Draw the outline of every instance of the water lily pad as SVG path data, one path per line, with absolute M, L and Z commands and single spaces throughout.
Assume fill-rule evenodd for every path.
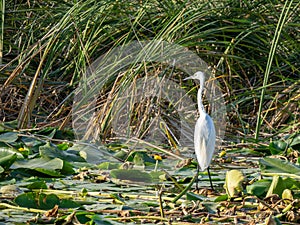
M 148 173 L 140 171 L 141 170 L 131 170 L 119 169 L 115 169 L 110 172 L 111 177 L 116 179 L 129 181 L 136 182 L 150 183 L 152 182 L 152 178 L 151 177 Z
M 288 178 L 283 178 L 279 176 L 273 176 L 272 182 L 270 186 L 266 196 L 270 196 L 274 194 L 276 194 L 280 196 L 282 196 L 283 191 L 286 189 L 299 188 L 299 182 L 291 178 L 287 177 Z
M 218 202 L 225 201 L 228 199 L 228 195 L 226 194 L 222 194 L 224 195 L 221 195 L 215 198 L 214 201 L 214 202 Z
M 207 199 L 208 198 L 202 195 L 199 195 L 192 192 L 187 192 L 186 194 L 187 200 L 192 200 L 197 201 L 195 200 L 203 201 Z
M 114 193 L 113 193 L 109 195 L 111 196 L 109 197 L 112 197 L 116 203 L 120 204 L 124 204 L 125 203 L 125 199 L 118 194 Z
M 25 193 L 18 196 L 14 199 L 14 202 L 20 206 L 23 207 L 29 208 L 48 209 L 52 209 L 55 205 L 59 205 L 60 204 L 60 200 L 59 199 L 56 195 L 52 194 L 47 195 L 43 193 L 38 193 L 28 192 L 30 193 Z
M 67 208 L 65 209 L 70 208 L 78 208 L 82 206 L 78 203 L 69 199 L 62 199 L 59 205 L 60 208 Z
M 15 142 L 18 138 L 18 133 L 14 132 L 7 132 L 0 135 L 0 142 L 10 143 Z
M 108 225 L 119 224 L 119 223 L 112 221 L 108 219 L 105 219 L 105 216 L 97 214 L 95 215 L 93 215 L 89 216 L 92 222 L 96 225 Z
M 17 169 L 24 168 L 38 171 L 39 172 L 52 176 L 58 177 L 62 175 L 60 174 L 59 169 L 60 171 L 63 167 L 63 163 L 64 164 L 63 160 L 56 158 L 51 160 L 42 158 L 37 158 L 29 160 L 16 161 L 12 166 L 13 169 Z
M 45 142 L 43 141 L 35 139 L 37 138 L 27 137 L 21 137 L 21 141 L 27 146 L 30 147 L 34 147 L 45 144 Z
M 46 181 L 37 181 L 32 183 L 31 183 L 28 185 L 27 186 L 28 189 L 46 189 L 48 188 L 45 182 Z
M 243 189 L 242 187 L 242 183 L 244 179 L 244 177 L 241 171 L 237 170 L 231 170 L 226 173 L 226 175 L 224 187 L 226 191 L 227 194 L 230 198 L 236 196 L 241 193 Z
M 274 194 L 278 194 L 280 196 L 285 188 L 285 184 L 284 186 L 283 181 L 281 177 L 277 176 L 273 176 L 273 179 L 268 191 L 266 197 L 270 196 Z
M 69 147 L 68 151 L 74 150 L 78 152 L 79 156 L 85 160 L 87 162 L 93 164 L 101 164 L 99 163 L 110 161 L 110 162 L 114 162 L 118 161 L 115 159 L 109 154 L 108 150 L 109 149 L 104 146 L 99 145 L 99 146 L 91 144 L 81 144 L 77 143 L 79 144 L 74 144 L 70 149 Z
M 15 169 L 18 168 L 24 168 L 33 169 L 40 168 L 53 170 L 57 170 L 62 169 L 63 165 L 63 160 L 57 158 L 50 160 L 49 160 L 42 158 L 37 158 L 35 159 L 19 161 L 15 162 L 13 166 Z
M 250 185 L 247 185 L 246 189 L 248 194 L 254 195 L 260 197 L 265 197 L 266 194 L 271 184 L 271 180 L 263 179 L 261 180 L 259 180 Z
M 155 161 L 152 157 L 151 158 L 147 152 L 141 152 L 143 151 L 136 152 L 134 151 L 130 153 L 127 159 L 127 161 L 134 162 L 135 165 L 141 166 L 155 164 L 156 160 Z
M 284 151 L 284 149 L 285 151 L 287 147 L 287 143 L 284 141 L 274 141 L 270 143 L 269 146 L 270 151 L 272 155 L 275 155 L 280 153 Z
M 166 175 L 167 174 L 163 171 L 151 171 L 150 174 L 151 178 L 152 176 L 152 181 L 155 182 L 163 181 L 164 179 L 164 181 L 167 180 Z
M 71 161 L 84 162 L 85 160 L 80 156 L 78 151 L 63 151 L 57 148 L 56 146 L 52 145 L 49 142 L 44 145 L 39 147 L 40 156 L 44 158 L 48 158 L 52 159 L 55 158 L 59 158 L 67 161 Z
M 16 154 L 18 159 L 23 159 L 24 157 L 20 152 L 9 146 L 4 143 L 1 143 L 0 141 L 0 160 L 3 157 L 10 155 Z
M 97 166 L 99 169 L 106 170 L 118 169 L 120 167 L 120 163 L 106 162 L 104 162 L 102 163 Z
M 64 142 L 60 144 L 57 144 L 57 148 L 64 151 L 68 149 L 69 147 L 69 143 Z
M 1 122 L 0 125 L 0 131 L 9 131 L 17 129 L 18 125 L 18 121 L 17 120 L 14 120 L 6 122 Z
M 15 153 L 14 153 L 7 151 L 1 151 L 1 148 L 0 151 L 0 166 L 1 166 L 5 169 L 11 168 L 9 167 L 15 162 L 17 158 L 17 154 Z
M 69 162 L 65 161 L 63 161 L 63 167 L 61 171 L 61 173 L 65 175 L 70 175 L 75 173 L 73 172 L 75 172 L 73 168 L 73 164 Z
M 260 168 L 262 172 L 267 173 L 277 174 L 279 173 L 283 175 L 287 175 L 288 176 L 290 174 L 299 175 L 300 177 L 300 167 L 297 166 L 287 161 L 284 161 L 280 159 L 265 157 L 267 158 L 260 159 L 259 162 Z
M 295 149 L 300 150 L 300 135 L 299 135 L 295 137 L 294 137 L 291 142 L 290 145 L 292 147 Z

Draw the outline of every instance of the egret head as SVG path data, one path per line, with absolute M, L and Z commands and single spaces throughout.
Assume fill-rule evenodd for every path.
M 184 79 L 184 80 L 191 79 L 197 79 L 201 81 L 204 81 L 205 77 L 204 73 L 200 71 L 197 72 L 193 75 Z

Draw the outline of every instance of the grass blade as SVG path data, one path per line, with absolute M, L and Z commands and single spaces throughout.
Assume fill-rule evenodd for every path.
M 293 2 L 293 0 L 289 2 L 287 1 L 286 1 L 282 11 L 276 28 L 274 37 L 273 38 L 271 46 L 264 76 L 263 85 L 263 87 L 261 91 L 260 101 L 259 106 L 257 124 L 256 123 L 255 139 L 257 140 L 259 136 L 260 127 L 261 127 L 263 121 L 262 114 L 262 109 L 265 95 L 266 91 L 266 86 L 269 79 L 270 72 L 271 70 L 272 64 L 275 54 L 276 49 L 278 45 L 280 36 L 283 28 L 285 24 L 290 9 Z

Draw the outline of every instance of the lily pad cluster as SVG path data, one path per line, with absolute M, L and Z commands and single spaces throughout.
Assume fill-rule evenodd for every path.
M 39 138 L 15 132 L 7 132 L 0 135 L 0 154 L 1 158 L 0 163 L 0 173 L 5 176 L 5 171 L 12 169 L 14 174 L 19 173 L 26 176 L 37 175 L 55 177 L 61 177 L 65 175 L 69 175 L 74 173 L 74 167 L 73 162 L 83 162 L 86 160 L 80 156 L 80 151 L 66 150 L 68 144 L 64 143 L 56 145 L 49 141 L 45 141 Z M 54 129 L 47 138 L 52 139 L 56 131 L 55 129 Z
M 53 128 L 41 131 L 21 132 L 6 130 L 0 134 L 0 190 L 1 194 L 0 209 L 0 222 L 6 223 L 57 224 L 98 224 L 143 223 L 152 224 L 162 222 L 173 224 L 200 223 L 210 222 L 215 224 L 232 223 L 247 224 L 268 223 L 279 224 L 283 222 L 300 223 L 300 177 L 299 156 L 299 136 L 293 136 L 285 140 L 276 141 L 263 148 L 253 148 L 251 153 L 239 148 L 239 152 L 235 149 L 225 149 L 223 153 L 216 156 L 212 165 L 212 176 L 215 190 L 210 190 L 207 172 L 200 173 L 199 180 L 200 191 L 195 189 L 196 161 L 189 159 L 182 161 L 168 156 L 167 151 L 163 153 L 151 148 L 135 149 L 130 146 L 120 143 L 109 143 L 105 145 L 85 143 L 77 144 L 70 139 L 70 133 L 63 132 Z M 240 160 L 241 154 L 245 160 Z M 13 211 L 14 217 L 10 216 Z

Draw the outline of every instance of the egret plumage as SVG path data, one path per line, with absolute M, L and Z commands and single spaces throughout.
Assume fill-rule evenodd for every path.
M 205 76 L 203 72 L 199 71 L 192 76 L 185 79 L 198 79 L 200 82 L 200 87 L 197 94 L 197 101 L 199 114 L 199 118 L 197 120 L 194 131 L 194 144 L 195 152 L 198 164 L 197 170 L 197 174 L 196 187 L 198 191 L 198 178 L 199 168 L 202 172 L 207 168 L 211 187 L 213 189 L 209 168 L 214 152 L 216 139 L 215 128 L 213 121 L 209 115 L 205 111 L 202 101 L 202 94 L 204 86 Z

